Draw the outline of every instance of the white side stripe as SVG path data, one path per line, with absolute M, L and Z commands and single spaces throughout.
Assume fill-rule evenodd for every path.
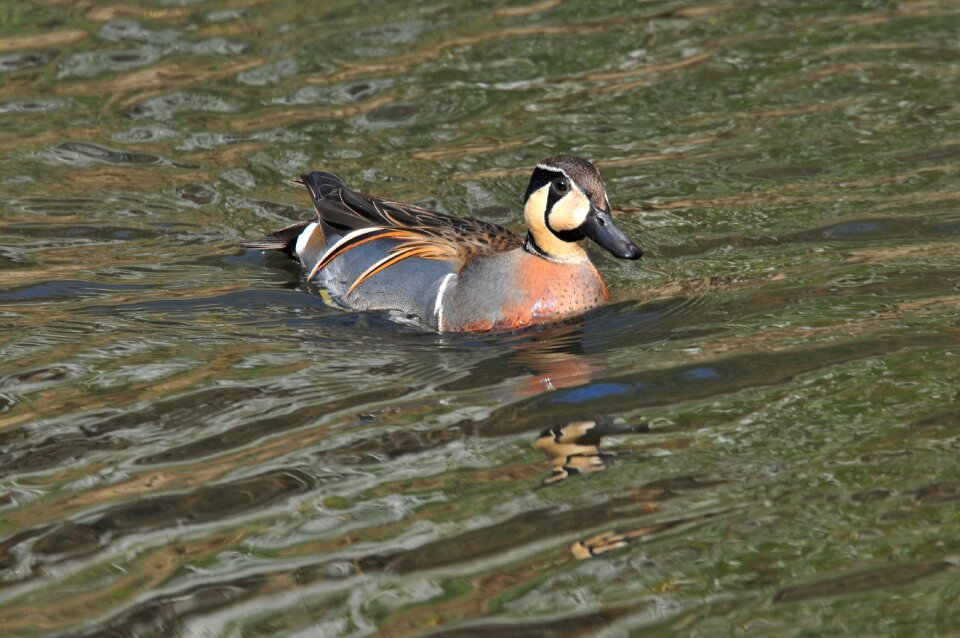
M 297 257 L 302 259 L 304 251 L 311 237 L 318 227 L 316 222 L 308 224 L 298 237 L 295 247 L 295 250 Z
M 435 303 L 434 310 L 437 321 L 438 331 L 443 332 L 443 309 L 442 302 L 445 291 L 452 279 L 456 277 L 456 273 L 449 273 L 441 281 Z

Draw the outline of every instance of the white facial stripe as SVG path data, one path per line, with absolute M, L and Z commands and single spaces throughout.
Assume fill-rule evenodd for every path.
M 536 168 L 543 170 L 559 173 L 566 177 L 570 182 L 574 182 L 569 176 L 563 169 L 557 167 L 541 164 L 537 164 Z
M 556 167 L 543 164 L 538 164 L 536 168 L 561 174 L 566 178 L 571 185 L 576 185 L 577 182 L 571 178 L 563 169 Z M 609 208 L 609 203 L 606 196 L 606 194 L 604 191 L 604 201 Z

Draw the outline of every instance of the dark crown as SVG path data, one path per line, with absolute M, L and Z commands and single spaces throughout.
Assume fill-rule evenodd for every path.
M 576 183 L 579 188 L 586 194 L 597 208 L 605 210 L 607 206 L 604 183 L 598 171 L 593 164 L 586 160 L 578 157 L 567 155 L 558 155 L 541 160 L 534 172 L 526 196 L 554 177 L 556 172 L 561 172 Z

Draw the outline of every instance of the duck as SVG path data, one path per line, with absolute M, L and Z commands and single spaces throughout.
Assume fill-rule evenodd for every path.
M 614 223 L 604 182 L 595 166 L 586 159 L 560 154 L 541 160 L 534 168 L 524 196 L 523 215 L 527 230 L 525 237 L 495 223 L 454 216 L 352 190 L 338 176 L 326 171 L 312 171 L 293 181 L 307 188 L 317 219 L 298 222 L 241 246 L 252 249 L 281 251 L 299 262 L 307 272 L 307 281 L 325 289 L 330 300 L 342 308 L 359 311 L 383 310 L 438 333 L 511 331 L 575 317 L 610 301 L 610 292 L 586 250 L 590 239 L 615 257 L 628 260 L 640 259 L 642 252 Z

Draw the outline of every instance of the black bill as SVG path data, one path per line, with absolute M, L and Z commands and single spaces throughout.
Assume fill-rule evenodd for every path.
M 642 255 L 642 250 L 633 243 L 614 223 L 609 211 L 602 210 L 594 206 L 589 213 L 585 222 L 578 230 L 586 236 L 608 251 L 617 258 L 633 260 L 639 259 Z

